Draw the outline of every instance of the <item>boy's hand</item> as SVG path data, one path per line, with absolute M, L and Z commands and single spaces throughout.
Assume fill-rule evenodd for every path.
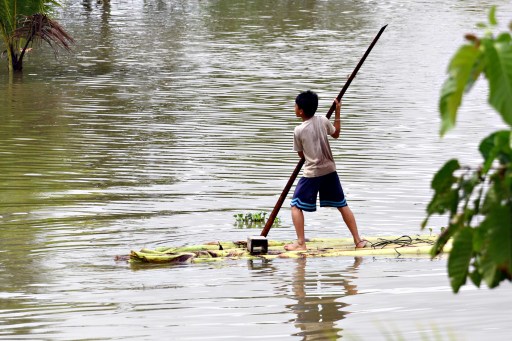
M 335 107 L 336 113 L 340 114 L 338 113 L 340 113 L 341 105 L 341 99 L 338 101 L 337 97 L 336 99 L 335 97 L 334 101 L 336 104 L 336 109 Z
M 341 126 L 340 119 L 341 99 L 338 101 L 337 97 L 336 99 L 335 97 L 334 101 L 336 105 L 335 111 L 334 124 L 335 131 L 331 136 L 336 139 L 339 137 L 340 133 Z

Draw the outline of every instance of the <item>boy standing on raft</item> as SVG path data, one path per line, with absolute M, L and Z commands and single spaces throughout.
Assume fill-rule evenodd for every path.
M 299 157 L 305 158 L 305 168 L 303 174 L 296 187 L 291 204 L 292 219 L 294 224 L 297 236 L 297 241 L 291 244 L 286 245 L 285 249 L 289 251 L 306 250 L 306 244 L 304 230 L 304 211 L 312 212 L 316 210 L 317 195 L 320 194 L 320 207 L 336 207 L 339 211 L 353 238 L 356 248 L 364 248 L 368 242 L 359 236 L 356 221 L 352 211 L 348 206 L 340 183 L 332 153 L 328 140 L 328 134 L 337 140 L 340 134 L 340 116 L 341 102 L 335 99 L 336 104 L 334 126 L 325 116 L 314 116 L 318 106 L 318 95 L 310 90 L 298 94 L 295 101 L 295 114 L 302 119 L 303 123 L 294 129 L 294 150 L 298 152 Z

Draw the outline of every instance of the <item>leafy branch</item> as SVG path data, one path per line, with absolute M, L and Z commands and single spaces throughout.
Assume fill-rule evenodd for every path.
M 482 280 L 491 288 L 497 287 L 502 280 L 512 280 L 512 135 L 510 129 L 494 132 L 480 142 L 479 151 L 483 158 L 483 164 L 476 168 L 462 167 L 456 159 L 448 160 L 435 175 L 431 184 L 434 194 L 427 208 L 427 217 L 422 224 L 422 228 L 426 227 L 428 220 L 433 214 L 448 215 L 448 226 L 440 235 L 432 250 L 432 256 L 438 255 L 449 240 L 453 239 L 453 246 L 448 261 L 448 273 L 453 291 L 457 292 L 469 277 L 475 285 L 480 286 Z M 496 8 L 492 7 L 489 13 L 488 24 L 478 23 L 478 27 L 485 30 L 481 38 L 471 33 L 466 35 L 467 43 L 456 52 L 448 67 L 448 77 L 442 87 L 439 107 L 442 121 L 440 134 L 443 135 L 455 126 L 457 113 L 465 93 L 469 91 L 482 74 L 489 82 L 488 101 L 508 125 L 512 127 L 512 41 L 510 32 L 503 32 L 496 36 L 493 32 L 498 23 L 496 19 Z

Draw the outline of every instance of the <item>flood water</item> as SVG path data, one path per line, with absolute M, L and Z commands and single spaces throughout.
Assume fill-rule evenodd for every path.
M 0 339 L 45 340 L 237 340 L 260 339 L 287 340 L 399 340 L 507 340 L 512 319 L 512 289 L 507 282 L 495 290 L 467 286 L 457 295 L 451 294 L 445 259 L 371 257 L 214 263 L 176 266 L 136 267 L 113 258 L 145 246 L 196 244 L 214 240 L 239 240 L 260 232 L 236 227 L 233 213 L 271 211 L 298 160 L 292 149 L 293 127 L 299 123 L 292 112 L 297 92 L 313 88 L 320 96 L 319 114 L 324 114 L 381 26 L 389 25 L 344 97 L 342 111 L 342 136 L 331 144 L 345 192 L 363 236 L 418 234 L 431 193 L 429 187 L 433 172 L 453 156 L 470 166 L 479 164 L 478 141 L 504 124 L 486 103 L 486 83 L 480 82 L 465 99 L 456 129 L 440 140 L 437 104 L 448 60 L 477 21 L 486 21 L 489 5 L 498 4 L 498 18 L 505 27 L 512 16 L 510 1 L 339 1 L 137 0 L 85 1 L 69 0 L 56 16 L 77 41 L 73 54 L 60 53 L 57 60 L 44 44 L 26 57 L 23 75 L 8 79 L 4 59 L 0 63 Z M 349 237 L 335 210 L 321 209 L 306 216 L 307 237 Z M 294 239 L 288 198 L 279 215 L 282 227 L 271 230 L 269 238 Z M 447 222 L 444 217 L 430 220 L 434 232 Z

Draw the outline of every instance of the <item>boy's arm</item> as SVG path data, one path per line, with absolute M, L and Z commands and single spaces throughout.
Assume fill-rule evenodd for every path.
M 340 118 L 341 100 L 339 102 L 336 97 L 335 101 L 336 105 L 334 123 L 335 131 L 331 136 L 336 139 L 340 136 L 341 125 Z
M 298 128 L 297 126 L 294 130 L 294 137 L 293 144 L 293 148 L 298 154 L 300 158 L 305 158 L 304 156 L 302 143 L 298 135 Z

